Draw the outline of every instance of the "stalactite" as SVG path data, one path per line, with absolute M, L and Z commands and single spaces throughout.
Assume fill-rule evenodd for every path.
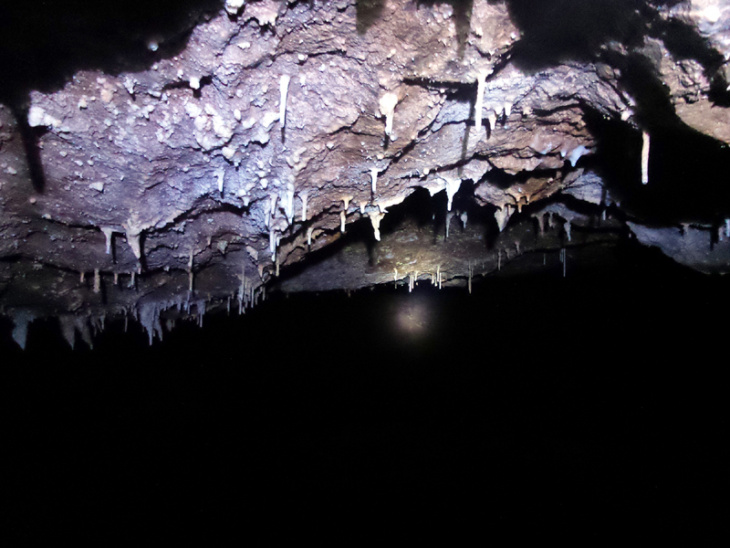
M 293 223 L 294 213 L 294 191 L 293 184 L 289 183 L 282 199 L 282 203 L 287 220 L 288 225 L 291 225 Z
M 447 211 L 451 211 L 454 196 L 458 191 L 460 187 L 461 183 L 461 179 L 447 178 L 445 176 L 444 180 L 446 184 L 447 202 Z
M 372 224 L 374 232 L 374 236 L 377 241 L 380 241 L 381 236 L 380 229 L 380 223 L 386 214 L 378 212 L 371 212 L 368 214 Z
M 142 231 L 137 228 L 130 225 L 125 225 L 126 236 L 128 244 L 137 260 L 142 261 L 141 234 Z
M 503 209 L 497 209 L 494 214 L 496 220 L 499 228 L 500 232 L 502 232 L 506 226 L 512 214 L 512 207 L 509 205 L 504 205 Z
M 190 256 L 188 259 L 188 290 L 191 294 L 193 292 L 195 279 L 195 275 L 193 272 L 193 257 L 195 256 L 195 252 L 191 248 L 190 252 Z
M 278 196 L 275 192 L 270 192 L 270 208 L 267 223 L 267 227 L 271 227 L 271 222 L 275 218 L 276 214 L 276 208 Z
M 649 164 L 650 142 L 650 136 L 648 132 L 644 131 L 642 133 L 642 141 L 641 164 L 641 178 L 642 184 L 647 184 L 649 180 Z
M 398 97 L 395 93 L 389 92 L 382 96 L 379 101 L 379 106 L 381 114 L 386 117 L 385 135 L 389 137 L 391 135 L 393 126 L 394 110 L 398 101 Z
M 374 167 L 370 169 L 371 181 L 371 190 L 374 195 L 377 191 L 377 187 L 378 169 Z
M 306 191 L 300 193 L 300 198 L 302 202 L 302 206 L 301 221 L 306 223 L 307 219 L 307 208 L 308 194 Z
M 108 256 L 112 253 L 112 249 L 113 229 L 109 227 L 102 227 L 101 230 L 105 237 L 105 251 Z

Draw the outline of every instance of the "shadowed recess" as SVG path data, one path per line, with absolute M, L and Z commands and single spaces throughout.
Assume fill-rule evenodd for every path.
M 3 45 L 0 49 L 0 102 L 12 103 L 22 99 L 29 89 L 51 91 L 62 87 L 69 77 L 79 70 L 96 69 L 112 74 L 122 70 L 149 68 L 158 58 L 176 55 L 184 48 L 187 33 L 196 23 L 202 14 L 218 11 L 224 0 L 119 0 L 115 2 L 90 2 L 83 0 L 55 0 L 46 2 L 3 2 L 0 6 L 0 33 Z
M 581 0 L 545 0 L 538 2 L 527 0 L 507 0 L 512 19 L 522 32 L 522 39 L 514 46 L 513 55 L 514 62 L 523 68 L 536 70 L 570 60 L 588 61 L 592 59 L 598 52 L 601 45 L 611 41 L 617 41 L 627 45 L 639 43 L 646 27 L 637 10 L 644 3 L 637 0 L 593 0 L 588 2 Z
M 365 34 L 367 31 L 380 17 L 384 8 L 385 0 L 357 0 L 356 5 L 357 28 L 358 34 Z

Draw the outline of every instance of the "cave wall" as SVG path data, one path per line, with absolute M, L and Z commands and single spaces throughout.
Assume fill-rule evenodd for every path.
M 0 306 L 14 320 L 16 340 L 23 346 L 28 323 L 38 317 L 57 316 L 71 345 L 77 331 L 90 344 L 92 330 L 102 328 L 105 316 L 129 316 L 141 321 L 152 338 L 162 336 L 164 322 L 192 316 L 201 320 L 206 310 L 232 306 L 242 311 L 265 298 L 266 287 L 294 291 L 359 288 L 384 283 L 413 286 L 416 281 L 466 285 L 521 255 L 634 237 L 692 268 L 715 275 L 730 268 L 730 208 L 720 169 L 727 163 L 730 1 L 557 1 L 420 1 L 406 0 L 311 2 L 230 0 L 166 5 L 170 15 L 165 25 L 132 23 L 117 51 L 64 49 L 69 36 L 56 37 L 60 69 L 40 71 L 14 64 L 17 85 L 4 84 L 0 116 Z M 94 43 L 104 18 L 72 30 L 79 44 Z M 676 176 L 677 148 L 688 142 L 688 174 Z M 398 213 L 410 203 L 432 214 L 417 223 Z M 49 45 L 39 37 L 35 53 L 49 56 Z

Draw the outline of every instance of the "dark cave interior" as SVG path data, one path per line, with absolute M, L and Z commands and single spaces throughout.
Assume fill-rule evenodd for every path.
M 459 288 L 437 290 L 422 282 L 411 294 L 391 286 L 352 293 L 272 295 L 266 303 L 242 316 L 210 315 L 202 328 L 186 321 L 148 348 L 147 335 L 135 324 L 115 321 L 94 338 L 94 348 L 68 349 L 53 321 L 33 323 L 26 352 L 17 348 L 2 325 L 4 428 L 10 456 L 3 490 L 14 494 L 12 535 L 25 540 L 38 536 L 38 520 L 54 528 L 54 535 L 76 535 L 79 519 L 89 524 L 81 537 L 100 538 L 123 523 L 134 524 L 117 535 L 155 534 L 168 527 L 229 530 L 244 519 L 259 524 L 277 522 L 276 516 L 325 512 L 345 524 L 377 500 L 379 523 L 401 523 L 403 513 L 457 515 L 468 523 L 493 523 L 495 527 L 560 527 L 576 520 L 599 531 L 608 516 L 626 513 L 625 523 L 647 524 L 678 532 L 698 518 L 711 525 L 724 521 L 724 509 L 727 409 L 723 360 L 726 325 L 721 319 L 730 302 L 725 280 L 689 271 L 656 252 L 630 242 L 616 248 L 589 248 L 582 261 L 569 259 L 567 277 L 554 253 L 543 273 L 495 276 L 476 283 L 472 295 Z M 290 529 L 271 525 L 272 538 L 289 538 Z M 718 541 L 715 527 L 708 526 L 701 538 Z M 331 531 L 309 518 L 307 530 Z

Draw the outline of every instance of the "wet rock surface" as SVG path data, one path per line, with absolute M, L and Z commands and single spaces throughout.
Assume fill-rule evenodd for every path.
M 21 64 L 22 54 L 1 57 L 13 83 L 3 83 L 0 110 L 0 306 L 14 322 L 14 338 L 23 346 L 29 321 L 56 315 L 70 344 L 103 325 L 106 317 L 131 317 L 143 323 L 152 341 L 180 317 L 201 319 L 207 310 L 253 307 L 268 291 L 352 290 L 385 283 L 470 286 L 472 277 L 490 275 L 520 256 L 537 269 L 548 259 L 565 261 L 566 249 L 613 244 L 632 235 L 701 273 L 723 274 L 730 269 L 730 196 L 723 182 L 727 153 L 730 4 L 723 1 L 652 2 L 506 1 L 441 2 L 387 1 L 292 2 L 227 0 L 129 8 L 129 14 L 156 13 L 143 25 L 129 15 L 112 47 L 89 48 L 108 21 L 92 8 L 62 7 L 26 19 L 45 26 L 53 16 L 78 10 L 87 26 L 41 39 L 25 54 L 30 61 L 57 55 L 58 64 Z

